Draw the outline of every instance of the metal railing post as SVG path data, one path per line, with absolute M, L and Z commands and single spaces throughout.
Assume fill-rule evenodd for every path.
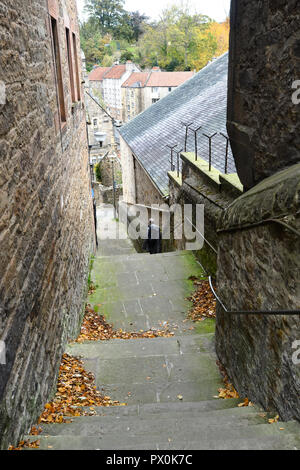
M 212 161 L 211 163 L 212 157 L 212 152 L 211 154 L 212 148 L 212 140 L 215 135 L 217 135 L 217 133 L 216 131 L 213 135 L 209 136 L 203 133 L 203 135 L 209 139 L 209 171 L 211 171 Z
M 226 140 L 226 147 L 225 164 L 225 174 L 227 174 L 228 170 L 228 160 L 229 144 L 229 137 L 221 132 L 220 131 L 220 135 L 223 136 Z

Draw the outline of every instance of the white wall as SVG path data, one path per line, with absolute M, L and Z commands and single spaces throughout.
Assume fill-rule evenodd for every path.
M 123 200 L 128 203 L 135 204 L 136 200 L 135 180 L 133 159 L 131 150 L 122 137 L 120 135 L 120 147 L 122 170 L 123 192 Z

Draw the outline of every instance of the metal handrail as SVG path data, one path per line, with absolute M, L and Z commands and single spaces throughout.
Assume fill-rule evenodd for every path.
M 271 311 L 267 310 L 255 311 L 231 311 L 227 309 L 220 299 L 212 285 L 212 279 L 210 275 L 209 277 L 209 281 L 210 287 L 216 299 L 226 313 L 236 315 L 256 315 L 260 314 L 265 315 L 300 315 L 300 310 L 277 310 Z
M 195 226 L 185 215 L 184 217 L 192 226 L 199 234 L 210 247 L 217 255 L 218 253 L 218 252 L 210 243 L 204 236 Z

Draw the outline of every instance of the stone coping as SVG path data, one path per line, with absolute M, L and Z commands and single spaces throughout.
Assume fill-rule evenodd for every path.
M 236 194 L 237 197 L 243 193 L 243 187 L 237 173 L 228 174 L 224 174 L 219 171 L 212 166 L 209 172 L 209 165 L 206 160 L 199 157 L 196 162 L 195 157 L 195 153 L 189 152 L 185 152 L 181 154 L 181 158 L 200 174 L 200 175 L 205 177 L 206 180 L 218 189 L 223 189 L 228 190 Z
M 182 176 L 181 172 L 178 178 L 177 173 L 177 171 L 170 171 L 168 172 L 168 176 L 177 186 L 181 187 L 182 185 Z
M 208 180 L 209 183 L 211 183 L 219 189 L 221 185 L 220 178 L 221 172 L 216 169 L 211 165 L 211 171 L 209 171 L 209 165 L 207 161 L 199 157 L 195 161 L 195 153 L 191 152 L 185 152 L 181 154 L 181 159 L 190 165 L 194 169 Z
M 220 180 L 221 184 L 230 190 L 234 191 L 235 193 L 239 195 L 243 194 L 244 189 L 242 184 L 237 173 L 233 173 L 231 174 L 221 174 L 220 176 Z
M 255 223 L 268 219 L 276 217 L 282 217 L 294 214 L 299 210 L 300 188 L 300 163 L 298 163 L 267 178 L 234 201 L 221 216 L 218 225 L 218 229 L 227 229 L 237 226 Z

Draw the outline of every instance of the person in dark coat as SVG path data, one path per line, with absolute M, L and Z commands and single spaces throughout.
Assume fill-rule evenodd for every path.
M 150 218 L 148 225 L 148 236 L 147 240 L 145 240 L 143 247 L 143 249 L 147 250 L 150 254 L 154 254 L 161 253 L 162 251 L 162 235 L 159 226 L 154 224 L 154 220 Z

